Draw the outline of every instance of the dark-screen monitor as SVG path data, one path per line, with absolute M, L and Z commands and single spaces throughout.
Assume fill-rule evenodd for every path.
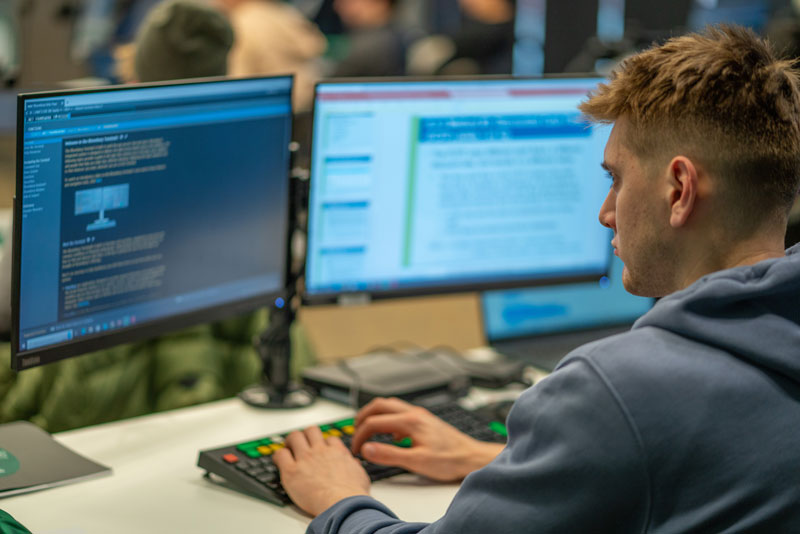
M 571 71 L 575 60 L 585 49 L 595 36 L 601 41 L 610 42 L 622 40 L 624 32 L 624 25 L 625 0 L 582 0 L 566 2 L 539 0 L 521 0 L 516 2 L 514 23 L 515 29 L 515 40 L 512 73 L 521 76 L 536 76 L 546 72 L 551 73 Z
M 362 297 L 375 298 L 544 284 L 597 279 L 609 271 L 611 231 L 597 223 L 597 212 L 610 186 L 599 165 L 610 128 L 585 123 L 576 107 L 601 79 L 589 78 L 383 80 L 326 82 L 318 85 L 315 98 L 304 299 L 311 303 Z
M 685 29 L 692 6 L 698 3 L 693 0 L 674 0 L 656 3 L 649 0 L 626 0 L 624 4 L 626 25 L 653 37 L 657 39 L 670 37 Z
M 198 323 L 210 321 L 270 303 L 282 293 L 287 281 L 289 208 L 289 156 L 292 80 L 290 76 L 242 79 L 214 79 L 19 95 L 18 105 L 17 182 L 13 247 L 12 366 L 18 370 Z

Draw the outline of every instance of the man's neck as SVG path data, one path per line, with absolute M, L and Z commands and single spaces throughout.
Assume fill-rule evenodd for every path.
M 740 256 L 731 257 L 726 268 L 731 268 L 735 267 L 755 264 L 765 260 L 781 257 L 785 255 L 785 252 L 782 246 L 770 249 L 764 248 L 760 250 L 744 251 Z
M 685 263 L 687 267 L 682 278 L 683 282 L 682 287 L 687 287 L 703 276 L 726 269 L 742 266 L 752 265 L 768 259 L 783 257 L 785 254 L 783 246 L 783 237 L 759 235 L 739 243 L 733 247 L 724 247 L 724 241 L 716 241 L 717 244 L 723 243 L 722 247 L 710 245 L 695 251 L 691 256 L 693 260 Z

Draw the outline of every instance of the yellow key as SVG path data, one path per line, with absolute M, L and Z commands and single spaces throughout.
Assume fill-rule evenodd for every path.
M 270 446 L 265 445 L 261 445 L 256 448 L 256 449 L 260 454 L 264 455 L 268 455 L 272 454 L 273 450 Z
M 283 444 L 274 443 L 269 446 L 272 450 L 273 451 L 277 451 L 285 447 L 285 445 Z
M 341 428 L 341 431 L 348 435 L 352 435 L 353 434 L 355 430 L 353 426 L 352 425 L 348 425 Z
M 327 434 L 331 436 L 342 437 L 342 433 L 337 429 L 333 428 L 328 431 Z

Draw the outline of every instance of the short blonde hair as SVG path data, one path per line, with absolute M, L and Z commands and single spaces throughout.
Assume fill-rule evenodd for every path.
M 579 108 L 592 121 L 610 123 L 624 117 L 631 128 L 623 142 L 645 162 L 659 162 L 670 159 L 679 153 L 695 158 L 722 183 L 728 200 L 741 203 L 749 223 L 758 223 L 758 219 L 781 214 L 785 218 L 797 194 L 800 181 L 800 89 L 798 85 L 798 72 L 789 61 L 778 59 L 768 43 L 747 29 L 735 26 L 710 27 L 703 32 L 676 37 L 624 60 L 606 83 L 601 85 Z

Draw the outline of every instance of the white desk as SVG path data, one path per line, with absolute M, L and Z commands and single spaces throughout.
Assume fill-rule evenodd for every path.
M 112 475 L 0 500 L 0 506 L 36 534 L 64 534 L 225 533 L 257 531 L 287 534 L 304 532 L 311 519 L 292 507 L 278 507 L 257 499 L 213 484 L 205 479 L 196 464 L 199 450 L 221 446 L 276 432 L 322 423 L 352 414 L 349 408 L 319 399 L 311 408 L 292 411 L 266 411 L 248 407 L 236 398 L 194 407 L 56 434 L 58 440 L 78 452 L 113 469 Z M 443 515 L 458 486 L 429 483 L 413 475 L 403 475 L 374 484 L 372 495 L 390 506 L 403 520 L 431 522 Z

